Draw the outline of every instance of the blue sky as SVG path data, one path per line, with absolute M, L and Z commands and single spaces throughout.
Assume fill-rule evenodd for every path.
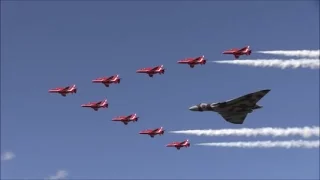
M 319 49 L 319 9 L 316 1 L 237 1 L 197 1 L 153 2 L 137 1 L 133 2 L 97 1 L 39 2 L 1 1 L 1 152 L 12 151 L 17 156 L 10 161 L 1 162 L 1 178 L 47 178 L 61 168 L 69 173 L 69 178 L 102 178 L 106 179 L 123 178 L 198 178 L 222 179 L 269 178 L 292 178 L 296 179 L 319 178 L 319 149 L 247 149 L 192 146 L 193 143 L 262 140 L 268 138 L 222 137 L 202 137 L 173 134 L 152 138 L 137 133 L 141 130 L 163 126 L 167 131 L 189 129 L 204 129 L 312 126 L 319 126 L 319 70 L 262 68 L 223 64 L 208 63 L 204 66 L 198 66 L 192 69 L 185 65 L 179 65 L 175 62 L 186 57 L 194 57 L 204 54 L 208 60 L 224 60 L 233 59 L 232 55 L 222 55 L 222 50 L 250 45 L 253 51 L 249 59 L 274 57 L 253 53 L 262 50 L 282 50 Z M 226 100 L 261 89 L 271 89 L 270 93 L 258 103 L 265 107 L 249 115 L 242 126 L 228 123 L 215 113 L 201 113 L 188 111 L 189 106 L 202 102 L 214 102 Z M 97 77 L 118 74 L 123 78 L 120 85 L 113 85 L 109 88 L 90 82 Z M 78 94 L 65 97 L 49 93 L 47 89 L 74 84 L 78 86 Z M 138 68 L 159 65 L 164 65 L 167 70 L 165 75 L 157 75 L 153 78 L 135 72 Z M 111 121 L 114 116 L 130 114 L 137 112 L 140 117 L 139 123 L 131 123 L 127 126 Z M 96 111 L 79 107 L 83 103 L 100 100 L 108 98 L 109 108 Z M 164 146 L 171 141 L 181 141 L 188 138 L 191 143 L 191 148 L 178 151 Z M 289 138 L 276 138 L 284 141 Z

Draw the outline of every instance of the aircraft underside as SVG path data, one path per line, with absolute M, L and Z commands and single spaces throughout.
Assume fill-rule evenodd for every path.
M 251 113 L 254 111 L 251 109 L 247 109 L 249 110 L 237 110 L 231 111 L 233 110 L 229 111 L 214 111 L 214 112 L 226 114 L 242 114 L 247 113 Z

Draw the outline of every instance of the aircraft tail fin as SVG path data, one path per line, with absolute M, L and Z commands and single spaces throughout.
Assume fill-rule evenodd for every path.
M 114 75 L 112 78 L 113 82 L 114 81 L 120 76 L 118 75 Z
M 107 100 L 106 98 L 102 103 L 101 106 L 104 107 L 108 107 Z
M 75 83 L 74 86 L 73 84 L 69 90 L 71 92 L 77 93 L 77 89 Z
M 129 118 L 134 119 L 136 118 L 137 114 L 135 113 L 130 115 L 129 114 Z

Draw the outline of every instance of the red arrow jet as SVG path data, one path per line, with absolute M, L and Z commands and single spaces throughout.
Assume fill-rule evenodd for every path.
M 241 55 L 247 55 L 247 56 L 251 54 L 250 46 L 247 46 L 241 49 L 234 48 L 223 52 L 223 54 L 230 54 L 234 55 L 237 60 Z
M 108 108 L 108 104 L 109 105 L 107 101 L 107 99 L 105 99 L 105 100 L 97 102 L 91 102 L 84 104 L 81 105 L 81 107 L 86 107 L 91 108 L 96 111 L 98 111 L 98 109 L 103 108 Z
M 140 69 L 135 72 L 140 73 L 144 73 L 149 75 L 149 77 L 153 77 L 154 74 L 164 74 L 165 70 L 163 66 L 164 65 L 158 65 L 160 66 L 153 67 L 149 67 Z
M 180 150 L 181 147 L 186 147 L 186 148 L 190 147 L 190 144 L 188 138 L 187 140 L 180 142 L 173 142 L 166 145 L 166 147 L 174 147 L 178 150 Z
M 116 75 L 115 75 L 108 77 L 102 77 L 92 80 L 93 83 L 101 83 L 105 85 L 106 87 L 110 87 L 108 86 L 113 83 L 115 84 L 119 84 L 121 79 L 118 74 Z
M 58 93 L 64 97 L 68 94 L 71 93 L 71 94 L 73 93 L 77 93 L 77 90 L 76 85 L 72 85 L 72 86 L 63 87 L 59 87 L 55 88 L 49 90 L 49 93 Z
M 154 138 L 155 135 L 161 135 L 159 136 L 163 135 L 165 130 L 164 131 L 163 127 L 159 127 L 161 128 L 151 129 L 144 130 L 139 132 L 139 134 L 146 134 L 150 136 L 152 138 Z
M 126 116 L 119 116 L 112 119 L 112 121 L 118 121 L 123 122 L 126 126 L 130 121 L 135 122 L 137 122 L 139 118 L 135 112 L 134 114 L 133 114 Z
M 195 68 L 193 67 L 198 64 L 202 65 L 206 64 L 206 60 L 204 59 L 204 55 L 194 58 L 188 58 L 178 61 L 179 64 L 188 64 L 191 68 Z

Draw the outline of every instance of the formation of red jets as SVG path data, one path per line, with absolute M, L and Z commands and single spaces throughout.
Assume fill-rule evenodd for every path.
M 121 79 L 118 74 L 112 76 L 108 77 L 100 77 L 93 80 L 92 79 L 92 83 L 100 83 L 107 87 L 111 84 L 120 84 Z M 153 77 L 156 74 L 160 74 L 160 75 L 165 73 L 165 69 L 163 65 L 158 65 L 160 66 L 142 68 L 137 70 L 136 73 L 141 73 L 148 74 L 149 77 Z M 204 57 L 204 55 L 198 57 L 192 58 L 188 58 L 180 60 L 176 63 L 181 64 L 189 64 L 190 68 L 194 68 L 196 64 L 205 65 L 207 61 Z M 58 93 L 64 97 L 68 94 L 77 93 L 77 88 L 75 84 L 70 86 L 64 87 L 60 87 L 54 88 L 49 90 L 49 93 Z M 91 108 L 95 111 L 97 111 L 101 108 L 108 108 L 109 106 L 107 99 L 96 102 L 89 102 L 80 106 L 83 107 Z M 245 48 L 239 49 L 234 48 L 223 52 L 223 54 L 232 54 L 237 59 L 242 55 L 250 55 L 251 51 L 247 45 Z M 124 123 L 126 126 L 130 122 L 137 122 L 139 118 L 136 113 L 125 116 L 118 116 L 113 118 L 112 121 L 116 121 Z M 152 138 L 157 135 L 163 135 L 165 130 L 162 127 L 154 129 L 148 129 L 140 131 L 139 134 L 143 134 L 148 135 Z M 183 147 L 190 147 L 190 143 L 188 139 L 181 142 L 172 142 L 166 145 L 166 147 L 174 147 L 178 150 Z

